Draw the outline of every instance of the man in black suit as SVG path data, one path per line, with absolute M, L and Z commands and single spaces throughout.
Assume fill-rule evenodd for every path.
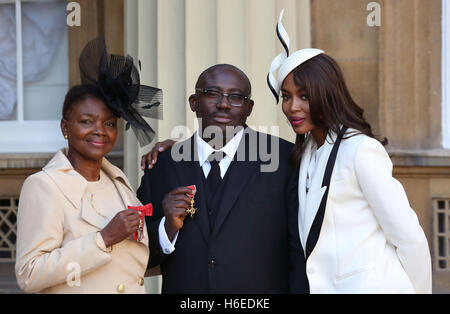
M 201 74 L 196 85 L 196 93 L 189 97 L 189 102 L 199 121 L 199 130 L 188 140 L 175 144 L 172 149 L 160 154 L 157 162 L 151 171 L 146 170 L 137 194 L 142 203 L 153 203 L 155 213 L 146 221 L 150 245 L 149 267 L 160 265 L 163 278 L 162 293 L 287 293 L 289 289 L 289 264 L 288 215 L 296 215 L 298 208 L 296 170 L 290 167 L 288 161 L 292 146 L 290 142 L 250 129 L 245 123 L 253 108 L 250 83 L 246 75 L 236 67 L 222 64 L 211 67 Z M 196 211 L 193 215 L 186 213 L 191 208 L 190 185 L 196 185 L 194 200 Z M 297 243 L 293 243 L 294 249 L 298 250 Z

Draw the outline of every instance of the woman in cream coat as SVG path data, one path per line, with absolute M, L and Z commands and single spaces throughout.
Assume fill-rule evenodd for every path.
M 139 84 L 139 74 L 131 58 L 107 54 L 103 37 L 89 42 L 80 57 L 80 68 L 83 85 L 75 86 L 69 90 L 64 101 L 61 128 L 63 135 L 68 141 L 68 149 L 60 150 L 41 171 L 27 178 L 21 192 L 18 212 L 17 255 L 15 270 L 18 284 L 25 292 L 58 293 L 145 293 L 144 281 L 149 255 L 147 233 L 143 217 L 152 213 L 139 212 L 145 208 L 128 208 L 141 205 L 123 172 L 103 158 L 113 149 L 117 136 L 117 120 L 121 115 L 131 124 L 141 144 L 148 144 L 154 135 L 153 131 L 139 115 L 135 106 L 144 105 L 151 109 L 153 101 L 160 105 L 161 90 Z M 143 108 L 139 113 L 147 113 Z
M 293 292 L 301 292 L 301 278 L 304 274 L 306 257 L 306 272 L 310 293 L 431 293 L 431 260 L 427 240 L 415 213 L 411 208 L 402 185 L 392 177 L 392 163 L 381 142 L 375 139 L 369 123 L 363 118 L 363 110 L 354 102 L 347 89 L 341 70 L 334 60 L 319 49 L 303 49 L 290 55 L 287 49 L 272 62 L 268 78 L 269 86 L 277 99 L 281 95 L 283 112 L 289 120 L 297 137 L 291 161 L 299 167 L 299 211 L 290 215 L 291 254 L 292 268 L 291 287 Z M 286 49 L 289 45 L 289 39 L 281 23 L 282 13 L 278 25 L 278 35 Z M 272 74 L 278 68 L 278 79 Z
M 134 241 L 131 236 L 137 229 L 136 218 L 125 239 L 107 248 L 100 233 L 126 205 L 139 206 L 140 204 L 122 171 L 103 158 L 100 176 L 107 176 L 117 190 L 116 200 L 119 196 L 117 205 L 109 210 L 90 202 L 89 183 L 80 173 L 76 171 L 68 159 L 65 150 L 60 150 L 41 172 L 26 178 L 19 201 L 16 276 L 20 287 L 27 292 L 54 293 L 145 293 L 143 278 L 149 257 L 148 240 L 145 236 L 141 241 Z M 131 212 L 130 219 L 135 218 Z

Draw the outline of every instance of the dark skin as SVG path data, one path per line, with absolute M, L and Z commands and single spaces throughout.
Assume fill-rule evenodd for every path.
M 144 171 L 147 165 L 148 169 L 152 169 L 154 165 L 155 164 L 156 164 L 159 153 L 163 152 L 172 147 L 176 142 L 176 141 L 169 139 L 161 142 L 157 142 L 150 152 L 147 154 L 142 156 L 141 159 L 141 169 Z
M 202 132 L 209 126 L 219 127 L 222 131 L 223 137 L 220 141 L 216 141 L 220 147 L 224 146 L 234 135 L 225 133 L 226 127 L 244 127 L 247 118 L 251 113 L 253 106 L 253 100 L 246 101 L 241 107 L 234 107 L 229 104 L 227 97 L 223 97 L 221 102 L 216 104 L 209 102 L 202 93 L 196 93 L 189 96 L 189 101 L 191 110 L 196 113 L 197 118 L 201 120 Z M 201 75 L 197 83 L 196 88 L 209 89 L 228 94 L 235 93 L 246 96 L 250 96 L 251 87 L 247 77 L 235 68 L 224 66 L 218 66 L 209 69 Z M 184 187 L 178 187 L 167 194 L 163 200 L 162 204 L 166 220 L 165 223 L 165 229 L 170 241 L 173 241 L 176 234 L 183 226 L 184 220 L 187 214 L 186 210 L 190 208 L 191 204 L 191 199 L 186 195 L 193 192 L 188 188 Z M 157 144 L 153 149 L 152 152 L 142 157 L 141 165 L 144 167 L 146 162 L 151 169 L 156 162 L 158 153 L 167 149 L 176 142 L 169 140 Z M 203 137 L 204 141 L 209 142 L 211 138 Z
M 292 73 L 284 80 L 282 88 L 283 111 L 287 118 L 291 121 L 294 131 L 298 134 L 303 134 L 310 131 L 315 140 L 320 147 L 324 142 L 326 137 L 326 130 L 316 127 L 312 122 L 310 115 L 308 98 L 303 89 L 295 85 Z M 181 219 L 184 220 L 186 214 L 185 210 L 190 208 L 190 199 L 182 194 L 189 193 L 190 189 L 180 188 L 173 191 L 166 196 L 166 206 L 177 205 L 179 210 L 176 212 L 181 216 L 172 233 L 168 235 L 170 240 L 182 226 Z M 147 155 L 142 156 L 141 165 L 143 171 L 147 163 L 149 169 L 152 169 L 157 160 L 158 154 L 170 148 L 176 142 L 170 139 L 162 142 L 158 142 Z M 194 110 L 199 102 L 199 96 L 194 94 L 189 97 L 191 109 L 197 113 L 197 117 L 201 116 Z M 215 76 L 206 75 L 204 79 L 200 79 L 198 84 L 201 88 L 210 83 L 211 76 L 214 83 Z M 200 110 L 200 114 L 205 114 L 206 118 L 214 115 L 208 115 L 208 107 L 205 106 L 206 110 Z M 208 119 L 206 125 L 214 125 L 214 119 Z M 223 97 L 222 103 L 217 105 L 219 108 L 224 105 L 223 109 L 227 108 L 224 103 L 225 99 Z M 245 118 L 235 125 L 243 125 L 248 114 Z M 205 127 L 205 119 L 203 119 L 203 127 Z M 225 138 L 224 142 L 230 140 Z M 253 105 L 252 101 L 250 111 Z M 244 113 L 241 117 L 244 118 Z M 168 230 L 166 224 L 166 231 Z M 302 121 L 299 123 L 295 122 Z
M 284 79 L 282 87 L 282 111 L 291 123 L 293 130 L 296 134 L 304 134 L 310 131 L 319 148 L 325 142 L 327 131 L 314 125 L 311 117 L 310 110 L 309 100 L 305 90 L 295 84 L 293 72 L 292 72 Z
M 105 104 L 99 99 L 92 96 L 73 104 L 67 114 L 65 119 L 61 120 L 61 129 L 64 136 L 67 136 L 68 142 L 68 152 L 67 157 L 76 171 L 82 175 L 88 181 L 99 181 L 101 166 L 103 157 L 113 149 L 117 136 L 117 119 Z M 104 229 L 100 231 L 106 246 L 109 247 L 130 237 L 139 228 L 139 215 L 134 209 L 126 209 L 116 214 L 115 216 Z
M 210 142 L 214 138 L 204 133 L 208 127 L 218 127 L 222 132 L 222 139 L 214 142 L 218 145 L 217 149 L 223 147 L 235 135 L 226 132 L 226 127 L 233 127 L 244 126 L 247 118 L 251 113 L 254 101 L 250 100 L 240 107 L 231 106 L 227 98 L 223 96 L 221 102 L 216 104 L 208 102 L 207 97 L 201 93 L 196 93 L 189 97 L 190 109 L 195 112 L 201 126 L 201 136 L 206 142 Z M 195 88 L 206 89 L 228 94 L 238 94 L 246 96 L 250 96 L 251 87 L 246 76 L 233 68 L 224 66 L 214 68 L 200 76 Z
M 198 119 L 202 119 L 202 136 L 207 126 L 217 126 L 223 130 L 223 134 L 226 135 L 225 130 L 226 126 L 243 126 L 251 112 L 254 104 L 253 100 L 250 100 L 241 107 L 231 107 L 224 96 L 222 102 L 216 105 L 205 106 L 205 110 L 198 105 L 203 101 L 205 103 L 203 94 L 197 93 L 190 95 L 189 100 L 191 110 L 196 113 Z M 230 66 L 219 66 L 211 68 L 211 71 L 205 71 L 199 78 L 195 88 L 206 88 L 227 93 L 235 93 L 248 96 L 251 91 L 251 85 L 246 76 Z M 168 139 L 157 143 L 148 154 L 142 156 L 141 161 L 141 169 L 144 170 L 147 164 L 148 169 L 152 169 L 157 160 L 158 154 L 168 149 L 174 145 L 175 141 Z M 216 117 L 228 118 L 231 117 L 232 121 L 224 123 L 224 121 L 217 121 Z M 228 138 L 224 137 L 222 144 L 223 147 L 232 137 Z M 222 87 L 215 86 L 219 75 Z M 203 137 L 206 142 L 210 141 L 211 139 Z M 235 81 L 237 78 L 240 82 L 238 83 Z

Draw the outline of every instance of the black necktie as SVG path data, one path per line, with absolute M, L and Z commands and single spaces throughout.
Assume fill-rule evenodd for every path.
M 223 152 L 221 151 L 217 151 L 219 152 L 214 152 L 209 156 L 207 160 L 209 161 L 211 165 L 211 169 L 208 175 L 206 180 L 210 191 L 211 191 L 211 196 L 214 196 L 219 186 L 222 181 L 222 179 L 220 175 L 220 170 L 219 163 L 220 161 L 223 157 Z

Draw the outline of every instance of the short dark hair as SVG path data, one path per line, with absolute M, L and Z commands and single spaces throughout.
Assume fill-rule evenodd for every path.
M 248 77 L 242 70 L 235 66 L 230 64 L 217 64 L 208 68 L 202 72 L 198 78 L 195 88 L 201 88 L 207 76 L 214 71 L 223 69 L 226 70 L 231 70 L 236 72 L 240 74 L 243 80 L 248 84 L 247 88 L 248 96 L 251 96 L 251 85 L 250 81 Z
M 87 85 L 76 85 L 69 89 L 65 97 L 62 113 L 62 119 L 67 120 L 71 109 L 73 105 L 81 101 L 83 101 L 89 98 L 98 98 L 104 102 L 103 97 L 98 90 L 98 89 L 93 86 Z

